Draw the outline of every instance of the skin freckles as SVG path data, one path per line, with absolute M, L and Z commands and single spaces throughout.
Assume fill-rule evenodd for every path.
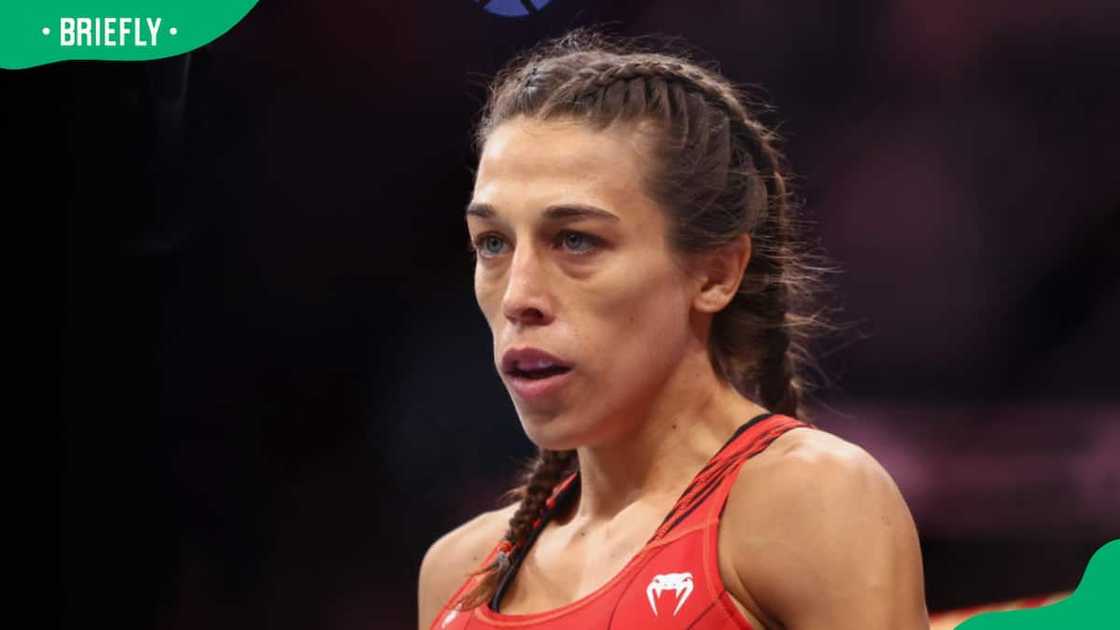
M 647 162 L 632 128 L 619 126 L 597 131 L 573 121 L 544 121 L 521 118 L 502 123 L 490 136 L 481 156 L 470 208 L 487 208 L 484 214 L 468 212 L 468 228 L 478 256 L 475 275 L 475 296 L 493 334 L 495 363 L 508 348 L 538 347 L 574 365 L 572 379 L 555 397 L 530 403 L 513 397 L 522 425 L 531 439 L 544 448 L 565 449 L 618 439 L 653 403 L 690 345 L 698 342 L 682 322 L 687 321 L 696 285 L 671 254 L 667 243 L 668 221 L 663 211 L 642 191 L 642 170 Z M 549 218 L 548 208 L 590 206 L 609 213 L 609 218 L 582 215 Z

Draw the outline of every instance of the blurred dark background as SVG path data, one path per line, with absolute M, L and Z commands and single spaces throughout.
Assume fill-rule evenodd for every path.
M 159 628 L 415 628 L 415 585 L 420 557 L 434 538 L 494 503 L 531 447 L 491 366 L 489 332 L 474 303 L 462 211 L 471 191 L 469 131 L 484 97 L 484 81 L 516 51 L 575 26 L 606 23 L 610 33 L 678 35 L 777 107 L 763 119 L 781 129 L 816 241 L 846 272 L 832 280 L 842 320 L 859 323 L 854 335 L 818 349 L 832 382 L 815 403 L 817 423 L 871 450 L 896 478 L 920 526 L 930 611 L 1074 588 L 1093 550 L 1120 534 L 1120 398 L 1116 362 L 1120 315 L 1120 9 L 1106 0 L 1007 2 L 709 2 L 556 0 L 523 17 L 500 16 L 469 0 L 416 3 L 301 3 L 265 0 L 228 34 L 189 55 L 147 63 L 70 62 L 3 74 L 6 137 L 25 130 L 41 141 L 23 164 L 51 181 L 33 201 L 34 230 L 15 237 L 59 265 L 40 284 L 61 313 L 58 458 L 60 598 L 65 628 L 102 621 Z

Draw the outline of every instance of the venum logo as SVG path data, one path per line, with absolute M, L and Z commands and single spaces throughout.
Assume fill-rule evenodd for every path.
M 675 593 L 677 603 L 673 611 L 673 616 L 677 615 L 693 590 L 693 575 L 689 572 L 655 575 L 645 591 L 654 616 L 658 615 L 657 603 L 664 591 L 670 590 Z
M 553 0 L 476 0 L 477 3 L 481 5 L 484 10 L 492 14 L 504 17 L 522 17 L 531 15 L 537 13 Z

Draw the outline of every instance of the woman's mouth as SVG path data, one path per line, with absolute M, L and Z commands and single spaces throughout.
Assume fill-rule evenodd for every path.
M 512 393 L 523 401 L 532 401 L 552 395 L 569 380 L 573 369 L 571 365 L 542 350 L 534 348 L 524 348 L 505 352 L 502 358 L 501 370 Z
M 526 370 L 516 369 L 506 374 L 506 380 L 512 393 L 518 398 L 524 401 L 534 401 L 543 399 L 556 393 L 563 385 L 569 381 L 572 373 L 571 368 L 556 366 L 546 368 Z
M 558 365 L 548 365 L 543 367 L 533 368 L 527 368 L 515 367 L 510 370 L 509 374 L 514 377 L 523 378 L 531 380 L 538 380 L 543 379 L 570 371 L 570 368 Z

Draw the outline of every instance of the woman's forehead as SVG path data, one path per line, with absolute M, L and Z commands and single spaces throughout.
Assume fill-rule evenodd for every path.
M 623 203 L 636 195 L 645 197 L 642 184 L 643 152 L 635 135 L 622 126 L 615 126 L 599 131 L 585 124 L 568 120 L 544 121 L 522 117 L 501 124 L 489 136 L 483 149 L 475 182 L 474 201 L 500 207 L 514 201 L 535 198 L 536 203 L 554 202 L 556 196 L 575 196 L 602 203 Z
M 565 119 L 545 121 L 522 117 L 500 124 L 491 134 L 484 145 L 479 167 L 479 175 L 484 175 L 483 171 L 493 171 L 492 175 L 546 173 L 558 171 L 583 171 L 594 173 L 609 171 L 617 175 L 640 176 L 639 168 L 644 158 L 636 135 L 631 131 L 632 126 L 614 125 L 599 131 L 584 123 Z

